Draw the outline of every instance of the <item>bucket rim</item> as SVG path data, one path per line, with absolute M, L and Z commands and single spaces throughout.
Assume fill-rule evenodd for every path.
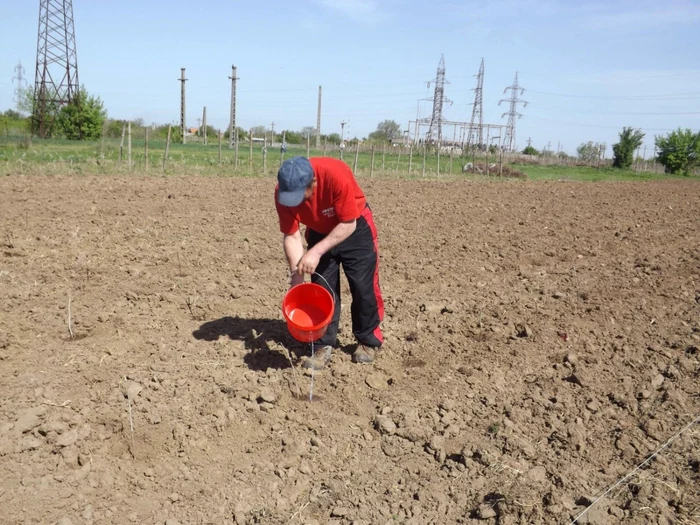
M 288 325 L 292 325 L 297 330 L 304 332 L 314 332 L 328 325 L 331 321 L 334 311 L 335 306 L 333 297 L 327 289 L 317 283 L 309 282 L 301 283 L 289 289 L 286 293 L 281 304 L 281 308 L 283 316 Z M 291 292 L 298 287 L 315 288 L 320 289 L 327 296 L 330 301 L 331 306 L 330 311 L 324 320 L 318 324 L 307 327 L 301 327 L 292 321 L 287 314 L 287 309 L 284 307 Z

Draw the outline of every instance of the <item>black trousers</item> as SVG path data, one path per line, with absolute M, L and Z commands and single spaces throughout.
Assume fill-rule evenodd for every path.
M 370 208 L 367 206 L 356 223 L 356 228 L 351 236 L 322 256 L 316 270 L 316 274 L 312 275 L 312 282 L 319 284 L 335 294 L 335 306 L 333 318 L 324 336 L 315 344 L 336 346 L 336 342 L 341 310 L 340 266 L 347 277 L 352 298 L 351 308 L 352 330 L 357 341 L 363 345 L 376 348 L 380 347 L 383 341 L 383 336 L 379 325 L 383 319 L 384 305 L 379 286 L 378 267 L 379 260 L 376 228 Z M 326 236 L 307 227 L 306 238 L 310 249 Z M 317 274 L 323 275 L 322 280 Z

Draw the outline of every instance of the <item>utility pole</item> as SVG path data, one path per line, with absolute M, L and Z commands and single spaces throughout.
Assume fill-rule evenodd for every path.
M 341 124 L 341 145 L 344 139 L 344 128 L 346 124 L 346 121 L 342 121 Z
M 274 124 L 275 126 L 274 120 L 271 124 L 271 141 L 270 143 L 271 147 L 273 146 L 274 142 Z
M 180 124 L 182 136 L 182 143 L 186 145 L 186 120 L 185 87 L 185 83 L 187 80 L 185 77 L 185 68 L 181 68 L 181 77 L 179 80 L 181 83 L 181 107 Z
M 54 110 L 70 103 L 78 96 L 80 87 L 78 75 L 77 52 L 72 4 L 72 0 L 64 0 L 60 2 L 48 0 L 40 0 L 35 81 L 33 107 L 33 121 L 36 126 L 34 130 L 41 138 L 45 138 L 50 132 L 55 112 Z
M 527 106 L 527 102 L 519 99 L 518 96 L 523 94 L 525 89 L 521 87 L 518 82 L 518 74 L 516 71 L 513 85 L 509 86 L 504 89 L 504 95 L 509 90 L 511 90 L 511 95 L 510 99 L 501 99 L 498 104 L 500 106 L 502 102 L 509 102 L 510 108 L 508 112 L 502 114 L 501 119 L 506 115 L 510 116 L 506 127 L 506 132 L 504 145 L 507 149 L 507 151 L 512 152 L 516 144 L 515 122 L 517 117 L 518 119 L 523 116 L 517 111 L 518 107 L 518 104 L 523 104 L 523 108 Z
M 320 148 L 321 121 L 321 117 L 322 95 L 322 86 L 319 86 L 318 97 L 317 117 L 316 136 L 316 140 L 315 144 L 316 150 Z
M 229 131 L 229 149 L 233 148 L 234 142 L 237 142 L 236 111 L 236 82 L 238 78 L 236 73 L 237 69 L 235 65 L 232 65 L 232 73 L 231 77 L 227 77 L 232 80 L 231 93 L 230 118 Z

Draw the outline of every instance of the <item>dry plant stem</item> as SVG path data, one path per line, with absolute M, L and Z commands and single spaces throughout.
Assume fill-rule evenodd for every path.
M 135 459 L 134 450 L 134 435 L 133 420 L 131 400 L 129 396 L 127 395 L 129 414 L 130 423 L 131 441 L 131 447 L 130 452 L 133 458 Z
M 289 352 L 287 348 L 283 346 L 284 351 L 287 358 L 290 364 L 292 372 L 293 380 L 295 385 L 297 397 L 301 397 L 301 392 L 297 379 L 296 371 Z
M 304 509 L 312 502 L 308 501 L 298 509 L 297 510 L 290 518 L 287 523 L 287 525 L 288 525 L 298 516 L 300 520 L 301 518 L 301 514 Z
M 68 310 L 68 329 L 70 337 L 72 340 L 74 338 L 74 334 L 72 329 L 71 308 L 72 298 L 69 293 Z

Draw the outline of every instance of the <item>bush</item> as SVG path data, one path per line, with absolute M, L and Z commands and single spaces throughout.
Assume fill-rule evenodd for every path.
M 700 166 L 700 132 L 694 134 L 691 129 L 681 130 L 680 128 L 665 137 L 659 136 L 655 137 L 656 146 L 658 150 L 657 157 L 657 161 L 664 166 L 666 173 L 688 175 L 695 169 Z
M 61 108 L 57 118 L 57 130 L 68 139 L 75 140 L 96 140 L 102 136 L 103 126 L 106 119 L 106 111 L 100 98 L 89 95 L 85 89 L 81 88 L 79 92 L 71 103 Z
M 613 146 L 613 167 L 624 169 L 630 168 L 633 162 L 634 151 L 640 146 L 645 135 L 640 129 L 634 130 L 630 127 L 623 127 L 622 131 L 619 135 L 619 142 Z

